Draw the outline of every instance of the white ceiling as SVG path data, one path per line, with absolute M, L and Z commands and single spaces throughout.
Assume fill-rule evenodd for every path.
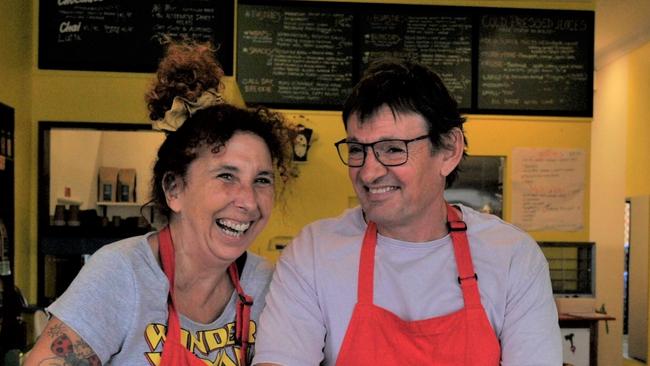
M 650 0 L 596 0 L 595 23 L 595 65 L 597 70 L 608 63 L 644 44 L 650 40 Z

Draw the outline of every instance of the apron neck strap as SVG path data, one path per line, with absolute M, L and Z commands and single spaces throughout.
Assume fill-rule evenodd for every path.
M 253 298 L 245 293 L 240 283 L 237 262 L 233 262 L 228 268 L 228 272 L 232 283 L 237 293 L 236 315 L 235 324 L 235 342 L 240 345 L 240 366 L 247 366 L 247 357 L 250 341 L 249 330 L 251 313 L 251 309 L 253 305 Z
M 377 231 L 376 224 L 369 220 L 362 245 L 358 275 L 358 292 L 357 297 L 359 303 L 368 304 L 373 304 L 374 280 L 374 271 L 375 251 L 377 239 Z
M 453 244 L 458 273 L 458 282 L 462 290 L 465 306 L 471 306 L 480 305 L 480 296 L 477 283 L 478 277 L 474 270 L 467 234 L 467 225 L 460 217 L 452 205 L 447 204 L 447 225 Z
M 168 280 L 169 285 L 168 298 L 168 321 L 166 334 L 167 336 L 167 340 L 171 343 L 180 343 L 181 332 L 180 327 L 180 322 L 176 311 L 173 302 L 174 277 L 175 271 L 175 260 L 173 243 L 169 226 L 165 226 L 159 233 L 159 254 L 163 270 Z
M 159 253 L 164 273 L 168 277 L 170 297 L 173 293 L 174 284 L 175 262 L 173 242 L 171 236 L 171 232 L 169 226 L 165 226 L 159 233 Z

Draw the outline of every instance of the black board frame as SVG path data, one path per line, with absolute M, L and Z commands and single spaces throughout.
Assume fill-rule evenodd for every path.
M 358 81 L 362 72 L 362 64 L 360 52 L 360 40 L 362 36 L 359 23 L 362 14 L 387 11 L 402 14 L 409 14 L 456 13 L 472 17 L 471 86 L 471 98 L 470 107 L 460 108 L 461 113 L 493 115 L 521 115 L 571 117 L 593 117 L 594 24 L 594 12 L 589 10 L 569 10 L 514 8 L 447 6 L 412 4 L 389 4 L 367 3 L 333 2 L 317 2 L 282 0 L 271 2 L 260 0 L 238 0 L 239 5 L 282 7 L 307 7 L 320 9 L 324 12 L 338 10 L 348 11 L 354 16 L 353 39 L 354 59 L 353 64 L 352 85 Z M 586 56 L 583 65 L 587 78 L 584 89 L 580 91 L 585 95 L 584 104 L 587 108 L 578 108 L 570 110 L 546 109 L 534 109 L 519 108 L 515 109 L 503 108 L 478 108 L 479 71 L 480 53 L 479 47 L 480 17 L 485 14 L 515 15 L 555 16 L 559 15 L 568 16 L 575 16 L 585 20 L 587 25 L 586 36 L 582 41 L 585 45 L 581 49 Z M 273 108 L 286 109 L 299 109 L 340 110 L 343 103 L 335 104 L 294 103 L 278 102 L 270 100 L 257 103 Z M 242 56 L 237 49 L 238 64 Z M 238 79 L 242 76 L 237 72 Z

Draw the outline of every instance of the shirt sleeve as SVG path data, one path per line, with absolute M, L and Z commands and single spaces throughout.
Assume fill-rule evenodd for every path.
M 61 297 L 56 300 L 47 310 L 76 332 L 93 349 L 104 365 L 111 356 L 119 351 L 133 320 L 135 298 L 132 271 L 120 252 L 105 247 L 96 252 L 82 268 L 80 272 Z
M 527 248 L 513 258 L 509 277 L 504 322 L 500 336 L 503 366 L 553 366 L 562 364 L 562 346 L 557 311 L 553 295 L 548 266 L 545 258 L 535 242 L 531 240 L 523 247 Z
M 261 315 L 258 336 L 256 342 L 253 364 L 266 362 L 292 366 L 317 365 L 324 359 L 323 349 L 325 345 L 326 330 L 323 315 L 320 308 L 315 283 L 313 237 L 306 228 L 292 243 L 285 248 L 277 264 L 266 300 L 266 306 Z

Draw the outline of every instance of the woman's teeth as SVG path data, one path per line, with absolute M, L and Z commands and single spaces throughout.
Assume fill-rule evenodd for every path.
M 216 223 L 221 228 L 223 232 L 230 236 L 239 237 L 249 228 L 251 224 L 250 222 L 244 223 L 240 223 L 235 221 L 223 219 L 219 219 Z

